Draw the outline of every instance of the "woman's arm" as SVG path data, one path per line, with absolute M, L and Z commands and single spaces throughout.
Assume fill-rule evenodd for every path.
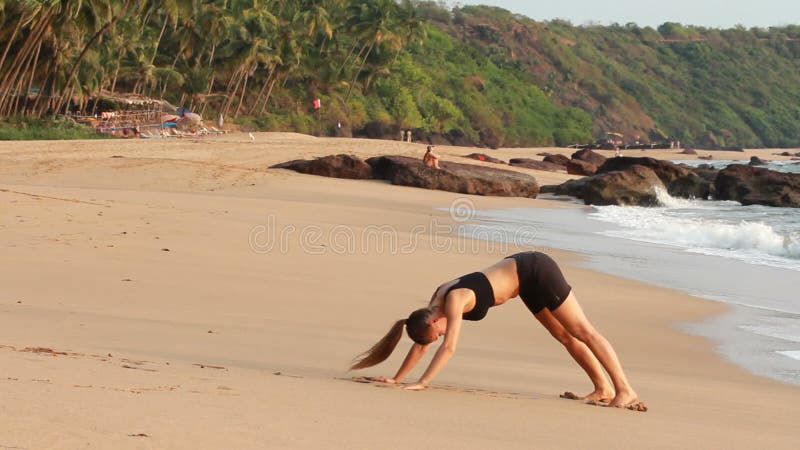
M 427 351 L 428 345 L 415 344 L 413 344 L 394 377 L 391 380 L 393 381 L 386 380 L 389 382 L 400 383 L 405 376 L 415 367 L 418 362 Z
M 462 323 L 462 317 L 464 300 L 456 298 L 450 298 L 445 303 L 445 312 L 447 319 L 447 329 L 445 333 L 444 341 L 440 346 L 428 367 L 417 383 L 406 387 L 406 389 L 417 390 L 424 389 L 427 385 L 446 364 L 455 352 L 460 332 L 460 328 Z

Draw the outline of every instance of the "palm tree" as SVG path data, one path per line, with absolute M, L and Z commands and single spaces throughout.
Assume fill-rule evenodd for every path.
M 73 64 L 72 68 L 66 79 L 66 83 L 62 89 L 60 102 L 57 104 L 56 111 L 60 111 L 68 101 L 70 96 L 63 95 L 68 88 L 71 93 L 74 89 L 73 83 L 76 73 L 87 53 L 112 26 L 120 19 L 127 14 L 130 7 L 134 2 L 134 0 L 124 0 L 119 9 L 109 17 L 106 21 L 91 37 L 84 45 L 82 50 Z M 97 4 L 87 1 L 85 3 L 88 15 L 95 15 Z M 112 2 L 109 0 L 107 4 L 101 6 L 107 6 L 109 14 L 112 14 L 113 8 Z
M 398 4 L 393 0 L 374 0 L 362 2 L 356 2 L 350 7 L 351 19 L 347 27 L 356 37 L 365 41 L 366 53 L 361 59 L 361 63 L 350 84 L 345 100 L 346 103 L 369 57 L 376 45 L 386 40 L 395 40 L 396 38 L 392 31 Z

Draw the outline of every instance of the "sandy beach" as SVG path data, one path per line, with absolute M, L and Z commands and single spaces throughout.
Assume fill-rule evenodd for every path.
M 351 358 L 376 342 L 393 322 L 424 305 L 440 283 L 486 266 L 519 248 L 506 244 L 467 240 L 453 233 L 447 207 L 466 198 L 475 208 L 570 207 L 562 201 L 482 197 L 394 186 L 382 182 L 332 179 L 267 168 L 282 161 L 339 153 L 362 155 L 399 154 L 421 157 L 426 146 L 390 141 L 318 138 L 290 133 L 256 133 L 253 143 L 245 133 L 198 139 L 2 142 L 0 154 L 0 449 L 112 448 L 116 449 L 381 448 L 601 448 L 794 449 L 800 441 L 798 388 L 753 375 L 715 354 L 711 340 L 679 332 L 680 323 L 700 321 L 726 310 L 722 304 L 577 267 L 581 254 L 541 248 L 558 260 L 588 317 L 615 347 L 635 388 L 651 410 L 645 413 L 598 407 L 558 398 L 563 391 L 586 393 L 592 387 L 580 369 L 517 299 L 491 310 L 484 321 L 464 324 L 457 353 L 427 391 L 413 392 L 390 386 L 353 382 L 354 375 L 393 375 L 411 342 L 406 336 L 387 363 L 355 373 L 345 371 Z M 440 146 L 436 149 L 446 161 L 485 164 L 460 157 L 479 150 L 505 160 L 545 152 L 569 154 L 574 150 L 553 148 L 485 150 Z M 715 159 L 780 159 L 778 150 L 751 150 L 744 152 L 712 152 Z M 542 186 L 573 178 L 567 174 L 516 169 L 534 175 Z M 675 150 L 632 151 L 625 155 L 693 160 Z M 415 381 L 426 365 L 427 357 L 406 381 Z

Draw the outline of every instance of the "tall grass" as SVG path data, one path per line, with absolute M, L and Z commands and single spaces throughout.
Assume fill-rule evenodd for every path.
M 70 119 L 58 118 L 35 119 L 20 117 L 10 118 L 0 121 L 0 140 L 66 140 L 106 138 L 109 136 L 96 133 L 91 127 L 79 124 Z

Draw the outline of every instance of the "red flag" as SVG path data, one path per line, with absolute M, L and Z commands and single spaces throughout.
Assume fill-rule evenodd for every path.
M 321 100 L 318 98 L 317 98 L 313 100 L 313 106 L 315 110 L 321 108 Z

